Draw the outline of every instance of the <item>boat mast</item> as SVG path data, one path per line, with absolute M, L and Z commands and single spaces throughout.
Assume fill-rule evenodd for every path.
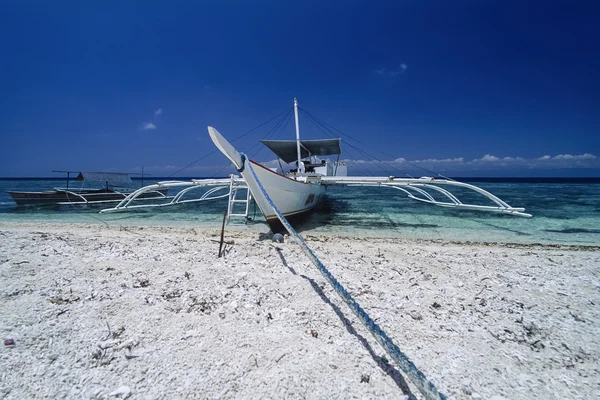
M 300 172 L 301 153 L 300 144 L 299 124 L 298 115 L 298 103 L 296 98 L 294 98 L 294 105 L 295 121 L 296 131 L 297 151 L 298 173 Z

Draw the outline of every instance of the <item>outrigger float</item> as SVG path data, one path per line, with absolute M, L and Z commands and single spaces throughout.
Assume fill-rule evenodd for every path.
M 116 212 L 142 208 L 174 206 L 180 204 L 228 198 L 227 218 L 238 216 L 249 219 L 249 206 L 252 199 L 257 204 L 273 232 L 282 231 L 282 225 L 273 208 L 260 190 L 257 180 L 261 182 L 273 202 L 292 225 L 315 208 L 324 197 L 327 186 L 353 186 L 386 187 L 399 190 L 407 194 L 408 198 L 431 205 L 461 210 L 484 211 L 526 217 L 531 217 L 523 208 L 513 207 L 495 195 L 477 186 L 449 179 L 439 179 L 431 177 L 412 178 L 353 176 L 347 176 L 346 164 L 339 161 L 341 150 L 341 139 L 301 140 L 298 117 L 298 102 L 294 98 L 294 109 L 296 133 L 296 140 L 261 140 L 283 163 L 295 163 L 296 168 L 291 168 L 286 172 L 276 168 L 269 168 L 248 158 L 245 154 L 241 153 L 214 128 L 209 126 L 208 131 L 213 143 L 233 164 L 239 173 L 224 179 L 202 179 L 187 181 L 165 181 L 146 186 L 133 192 L 113 208 L 105 209 L 100 212 Z M 177 194 L 166 201 L 154 204 L 134 204 L 135 200 L 149 192 L 153 192 L 167 188 L 181 188 Z M 492 205 L 464 203 L 449 190 L 453 188 L 466 189 L 479 194 Z M 337 155 L 337 161 L 322 160 L 318 157 Z M 190 198 L 190 192 L 206 189 L 198 196 Z

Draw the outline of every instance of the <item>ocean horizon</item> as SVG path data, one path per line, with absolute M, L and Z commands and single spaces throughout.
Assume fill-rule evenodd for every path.
M 564 177 L 560 176 L 536 177 L 515 177 L 509 176 L 505 177 L 499 176 L 484 176 L 480 177 L 466 176 L 449 176 L 449 179 L 466 182 L 488 182 L 543 183 L 600 183 L 600 176 L 596 177 Z M 179 176 L 175 177 L 171 176 L 152 176 L 142 179 L 141 177 L 131 176 L 132 181 L 145 181 L 156 182 L 170 180 L 179 180 L 183 181 L 195 179 L 219 179 L 228 178 L 228 175 L 222 175 L 218 176 Z M 66 177 L 54 177 L 32 176 L 30 177 L 0 177 L 0 181 L 17 181 L 21 180 L 26 181 L 36 180 L 59 181 L 67 181 Z M 75 176 L 71 176 L 68 181 L 76 181 Z

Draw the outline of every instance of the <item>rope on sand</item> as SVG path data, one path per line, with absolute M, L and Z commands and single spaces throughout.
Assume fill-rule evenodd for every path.
M 435 386 L 415 365 L 408 357 L 392 340 L 379 325 L 375 323 L 369 315 L 327 269 L 319 259 L 307 245 L 303 239 L 293 228 L 275 205 L 254 171 L 252 164 L 248 162 L 246 164 L 249 168 L 261 191 L 283 225 L 286 229 L 297 241 L 301 248 L 342 299 L 350 308 L 388 354 L 417 387 L 426 399 L 435 400 L 433 399 L 446 400 L 446 396 L 437 390 Z

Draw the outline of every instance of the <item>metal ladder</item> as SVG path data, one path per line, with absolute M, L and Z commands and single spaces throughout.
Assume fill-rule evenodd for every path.
M 230 184 L 229 198 L 228 203 L 227 222 L 229 222 L 232 217 L 244 217 L 244 221 L 247 222 L 248 221 L 249 207 L 252 197 L 251 193 L 248 186 L 234 186 L 234 178 L 232 177 Z M 236 204 L 245 204 L 245 213 L 238 213 L 234 212 L 234 208 Z M 240 199 L 236 197 L 239 190 L 246 190 L 246 199 Z

